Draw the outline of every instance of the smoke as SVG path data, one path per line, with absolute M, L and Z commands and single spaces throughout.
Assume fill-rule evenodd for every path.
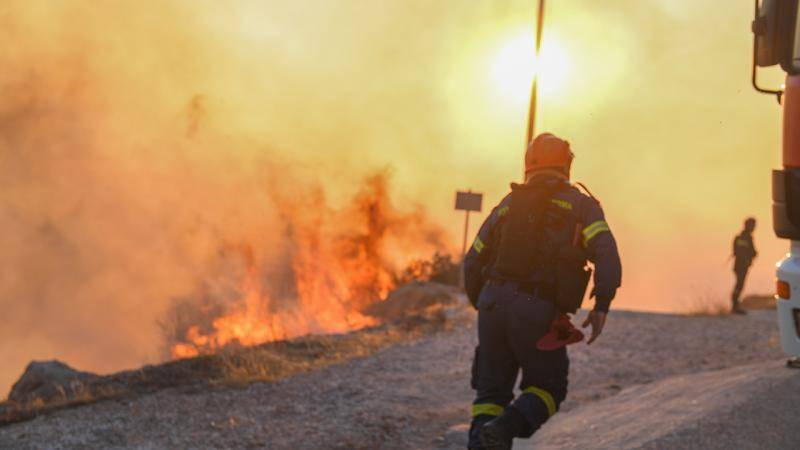
M 408 144 L 397 138 L 422 139 L 434 124 L 406 124 L 401 122 L 429 106 L 413 106 L 410 94 L 434 95 L 423 86 L 425 74 L 410 76 L 397 69 L 417 57 L 397 55 L 393 37 L 363 43 L 362 34 L 376 34 L 386 25 L 397 28 L 403 23 L 376 8 L 319 2 L 310 16 L 306 8 L 287 3 L 242 2 L 232 9 L 213 2 L 168 2 L 153 11 L 129 1 L 90 5 L 75 1 L 45 2 L 9 1 L 0 5 L 0 41 L 0 65 L 14 69 L 0 72 L 0 226 L 3 251 L 0 257 L 0 296 L 3 369 L 0 384 L 10 384 L 30 359 L 59 357 L 81 368 L 104 372 L 158 360 L 162 334 L 158 326 L 175 299 L 225 298 L 238 289 L 248 265 L 256 260 L 277 307 L 303 285 L 280 283 L 297 261 L 315 262 L 307 247 L 296 248 L 297 240 L 334 239 L 321 244 L 327 253 L 350 255 L 351 270 L 366 265 L 380 270 L 347 287 L 358 291 L 353 310 L 386 284 L 376 282 L 407 260 L 449 246 L 438 226 L 430 224 L 414 193 L 392 192 L 382 168 L 398 159 L 384 157 Z M 358 20 L 358 30 L 350 32 L 346 20 Z M 374 67 L 384 64 L 386 69 L 377 75 Z M 342 20 L 334 29 L 325 24 Z
M 290 277 L 296 233 L 324 229 L 332 214 L 359 213 L 359 192 L 367 178 L 388 166 L 393 168 L 392 184 L 366 184 L 391 196 L 398 217 L 424 217 L 455 232 L 438 238 L 449 251 L 460 243 L 461 217 L 451 211 L 454 188 L 485 192 L 485 205 L 496 203 L 519 176 L 527 108 L 524 91 L 510 102 L 493 84 L 489 65 L 506 40 L 530 31 L 534 13 L 531 2 L 519 0 L 362 2 L 358 1 L 164 1 L 156 8 L 135 1 L 5 0 L 0 6 L 0 118 L 0 343 L 0 385 L 9 384 L 31 358 L 62 358 L 85 370 L 110 371 L 158 360 L 161 334 L 158 324 L 176 299 L 232 296 L 241 290 L 241 276 L 256 260 L 260 280 Z M 622 1 L 609 5 L 579 0 L 548 3 L 545 41 L 559 42 L 568 71 L 548 79 L 561 83 L 542 90 L 539 127 L 567 137 L 577 155 L 573 172 L 600 197 L 622 249 L 626 275 L 618 306 L 679 311 L 694 303 L 692 295 L 723 297 L 732 281 L 725 259 L 732 237 L 746 214 L 759 218 L 756 242 L 762 250 L 749 287 L 765 291 L 772 282 L 771 265 L 785 247 L 769 231 L 769 168 L 778 165 L 779 111 L 772 101 L 752 93 L 748 84 L 751 4 L 742 0 L 721 10 L 717 2 Z M 408 229 L 421 250 L 433 247 L 435 226 L 393 228 L 373 223 L 349 237 Z M 395 243 L 382 248 L 380 261 L 401 265 L 408 248 Z M 276 300 L 292 285 L 265 285 Z M 347 236 L 345 227 L 319 236 Z
M 729 258 L 733 236 L 741 231 L 743 218 L 753 215 L 759 220 L 754 240 L 760 252 L 748 279 L 745 293 L 770 293 L 774 288 L 774 263 L 786 252 L 787 242 L 775 239 L 771 229 L 770 170 L 780 166 L 780 108 L 772 98 L 755 93 L 750 84 L 752 3 L 741 0 L 722 7 L 717 1 L 671 2 L 662 0 L 602 2 L 547 2 L 543 52 L 559 50 L 561 71 L 542 70 L 537 129 L 566 137 L 574 150 L 573 179 L 584 182 L 599 197 L 621 249 L 624 277 L 615 307 L 675 312 L 690 310 L 705 298 L 727 306 L 734 281 Z M 457 182 L 487 194 L 488 204 L 495 204 L 508 190 L 500 180 L 519 179 L 527 103 L 524 95 L 509 97 L 485 80 L 498 51 L 521 34 L 529 37 L 533 14 L 531 2 L 507 2 L 504 10 L 484 21 L 497 25 L 490 34 L 479 27 L 464 42 L 463 52 L 475 58 L 464 77 L 481 90 L 460 90 L 457 142 L 470 157 L 469 167 L 458 165 L 469 177 L 454 176 Z M 761 72 L 761 83 L 778 87 L 782 76 L 768 70 Z
M 752 36 L 750 29 L 753 2 L 737 1 L 722 8 L 718 2 L 707 0 L 696 2 L 626 2 L 621 8 L 607 8 L 585 2 L 573 9 L 557 4 L 552 9 L 551 23 L 562 23 L 561 34 L 570 38 L 575 46 L 592 50 L 583 62 L 584 67 L 599 68 L 558 98 L 543 103 L 543 126 L 568 136 L 576 154 L 575 177 L 588 183 L 601 200 L 618 239 L 625 264 L 624 284 L 618 305 L 660 311 L 684 311 L 706 297 L 728 306 L 733 283 L 731 242 L 746 216 L 755 215 L 759 221 L 755 237 L 760 253 L 748 280 L 747 293 L 769 294 L 774 290 L 774 263 L 784 254 L 787 244 L 776 239 L 771 229 L 770 169 L 780 166 L 780 108 L 772 99 L 755 93 L 749 83 Z M 781 79 L 768 71 L 762 73 L 762 82 L 779 86 Z M 598 42 L 590 42 L 592 33 L 578 34 L 589 27 L 604 35 Z M 594 21 L 583 20 L 574 16 L 589 15 Z M 593 94 L 597 90 L 605 92 L 600 99 Z

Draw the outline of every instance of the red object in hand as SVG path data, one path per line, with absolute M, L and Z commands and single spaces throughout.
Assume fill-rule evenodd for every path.
M 567 314 L 560 314 L 558 318 L 553 322 L 548 333 L 538 340 L 536 344 L 537 349 L 545 351 L 553 351 L 575 343 L 580 342 L 584 339 L 584 334 L 571 323 L 570 318 Z

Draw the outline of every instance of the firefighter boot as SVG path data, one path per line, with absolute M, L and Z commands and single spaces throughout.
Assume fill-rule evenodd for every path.
M 519 435 L 526 427 L 527 423 L 521 412 L 511 405 L 505 409 L 502 415 L 490 421 L 483 426 L 480 431 L 480 439 L 482 444 L 486 450 L 510 450 L 512 447 L 513 438 Z

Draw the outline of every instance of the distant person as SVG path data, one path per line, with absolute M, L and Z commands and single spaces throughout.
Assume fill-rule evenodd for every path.
M 746 277 L 753 260 L 758 255 L 754 245 L 752 234 L 756 226 L 756 220 L 751 217 L 745 220 L 743 232 L 736 236 L 733 242 L 734 270 L 736 281 L 732 296 L 732 313 L 737 314 L 747 314 L 740 304 L 740 298 L 744 285 Z
M 575 312 L 584 296 L 591 272 L 584 268 L 587 259 L 595 264 L 594 287 L 595 306 L 582 326 L 592 326 L 591 344 L 602 332 L 609 306 L 621 282 L 621 266 L 616 244 L 598 201 L 580 191 L 569 182 L 571 164 L 574 157 L 568 142 L 548 133 L 537 136 L 530 144 L 525 156 L 525 184 L 511 184 L 511 192 L 492 211 L 482 226 L 464 261 L 465 285 L 470 302 L 478 309 L 478 327 L 479 343 L 473 364 L 472 386 L 477 392 L 473 405 L 468 445 L 470 449 L 510 449 L 514 437 L 528 438 L 558 410 L 567 393 L 568 358 L 565 344 L 582 339 L 582 333 L 575 329 L 564 312 Z M 514 385 L 521 368 L 520 396 L 514 397 Z

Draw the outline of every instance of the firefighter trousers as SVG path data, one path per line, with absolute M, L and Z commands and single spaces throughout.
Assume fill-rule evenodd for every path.
M 483 424 L 502 414 L 506 408 L 516 408 L 526 420 L 527 426 L 517 437 L 529 437 L 557 411 L 567 392 L 568 359 L 566 348 L 553 351 L 541 351 L 536 348 L 536 343 L 548 330 L 556 315 L 555 305 L 552 301 L 537 297 L 536 292 L 528 293 L 520 291 L 518 283 L 489 281 L 484 287 L 478 301 L 478 323 L 479 345 L 473 364 L 473 387 L 477 392 L 472 408 L 472 424 L 470 430 L 470 448 L 480 448 L 478 433 Z M 514 398 L 514 385 L 521 370 L 520 395 Z

